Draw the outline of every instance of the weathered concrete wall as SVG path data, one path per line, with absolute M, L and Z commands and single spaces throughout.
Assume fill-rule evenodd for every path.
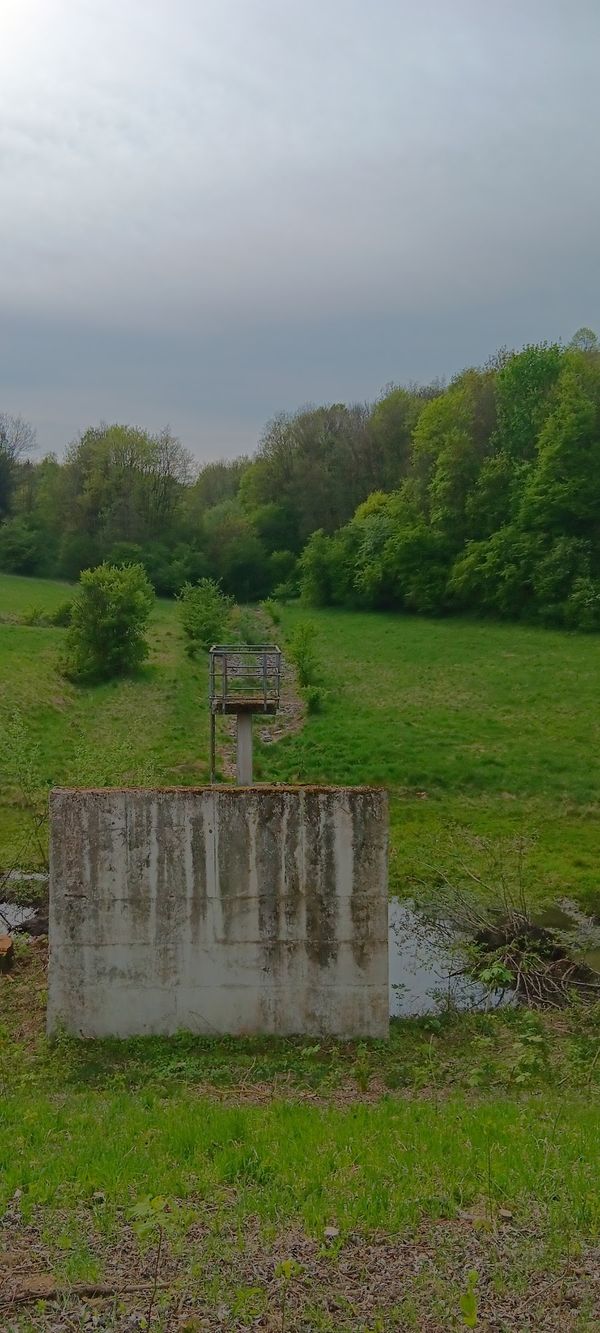
M 48 1027 L 92 1037 L 192 1030 L 201 1034 L 292 1033 L 387 1036 L 388 1029 L 387 842 L 387 798 L 382 791 L 356 788 L 219 787 L 196 789 L 130 790 L 56 790 L 50 796 L 50 953 Z

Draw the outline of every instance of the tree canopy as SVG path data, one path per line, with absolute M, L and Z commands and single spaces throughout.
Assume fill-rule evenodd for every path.
M 51 455 L 32 461 L 33 432 L 23 421 L 0 414 L 0 569 L 73 578 L 101 562 L 142 565 L 158 594 L 175 595 L 187 584 L 211 578 L 240 601 L 299 591 L 312 603 L 384 607 L 429 614 L 471 611 L 591 629 L 600 628 L 600 346 L 594 331 L 582 327 L 567 346 L 543 342 L 512 353 L 504 348 L 481 367 L 466 368 L 447 385 L 390 385 L 374 404 L 323 404 L 276 416 L 266 427 L 254 456 L 197 466 L 168 428 L 154 435 L 125 424 L 91 426 L 67 450 L 63 463 Z

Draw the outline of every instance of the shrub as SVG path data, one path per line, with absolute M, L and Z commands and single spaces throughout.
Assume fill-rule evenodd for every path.
M 24 519 L 17 517 L 6 520 L 0 527 L 0 569 L 9 572 L 27 575 L 39 572 L 44 563 L 44 541 L 39 532 Z
M 317 685 L 308 685 L 301 691 L 309 714 L 313 715 L 321 712 L 326 698 L 326 694 L 323 688 Z
M 49 622 L 48 617 L 44 609 L 36 606 L 32 606 L 24 609 L 21 619 L 23 625 L 29 627 L 37 627 L 47 625 Z
M 261 608 L 270 619 L 273 624 L 277 626 L 281 623 L 281 608 L 277 601 L 272 598 L 264 599 L 260 604 Z
M 575 580 L 566 607 L 566 623 L 570 626 L 589 632 L 596 632 L 600 630 L 600 580 L 587 577 L 580 577 Z
M 289 581 L 275 585 L 272 591 L 274 599 L 285 606 L 289 601 L 297 599 L 300 595 L 300 589 L 297 580 L 293 579 Z
M 301 689 L 318 685 L 321 674 L 320 664 L 315 646 L 315 640 L 317 633 L 316 627 L 312 621 L 299 621 L 291 636 L 288 645 L 288 656 L 296 668 Z
M 67 627 L 71 624 L 73 609 L 73 603 L 70 599 L 61 603 L 48 617 L 48 623 L 55 627 Z
M 80 580 L 80 590 L 72 605 L 71 623 L 68 631 L 64 672 L 72 679 L 84 681 L 107 679 L 134 671 L 143 663 L 149 653 L 145 633 L 155 594 L 141 565 L 130 565 L 117 568 L 104 563 L 96 568 L 83 571 Z
M 213 644 L 223 640 L 234 601 L 224 594 L 219 583 L 211 578 L 202 578 L 196 585 L 186 582 L 178 596 L 181 622 L 186 640 L 186 652 L 191 658 L 199 651 L 208 651 Z
M 311 606 L 339 605 L 351 600 L 351 596 L 358 539 L 357 529 L 352 525 L 348 525 L 332 536 L 327 536 L 321 529 L 311 536 L 299 560 L 298 567 L 301 578 L 301 595 L 304 602 Z

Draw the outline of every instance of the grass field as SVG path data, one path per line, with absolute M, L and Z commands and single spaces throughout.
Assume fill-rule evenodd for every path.
M 272 745 L 257 747 L 257 777 L 264 779 L 385 784 L 391 793 L 392 841 L 391 879 L 394 890 L 405 895 L 443 871 L 450 874 L 457 857 L 482 872 L 497 845 L 523 837 L 530 843 L 526 864 L 529 891 L 536 899 L 571 896 L 600 911 L 600 714 L 600 649 L 597 638 L 512 626 L 329 611 L 312 613 L 329 696 L 323 713 L 308 717 L 301 732 Z M 152 658 L 140 678 L 82 690 L 67 684 L 55 668 L 65 631 L 0 623 L 0 695 L 4 715 L 18 706 L 39 746 L 43 780 L 50 783 L 119 782 L 202 783 L 207 777 L 206 666 L 184 657 L 173 603 L 159 602 L 152 618 Z M 0 616 L 34 605 L 51 609 L 65 599 L 65 585 L 0 575 Z M 21 836 L 25 817 L 16 788 L 5 778 L 0 795 L 0 866 L 11 858 Z M 286 607 L 281 628 L 285 636 L 306 612 Z
M 530 892 L 537 897 L 573 896 L 600 911 L 600 708 L 600 644 L 596 638 L 507 625 L 424 620 L 387 615 L 327 611 L 309 613 L 319 632 L 319 646 L 329 697 L 325 710 L 296 735 L 269 751 L 264 773 L 282 779 L 383 783 L 392 796 L 392 884 L 403 895 L 439 867 L 451 867 L 457 855 L 485 870 L 488 848 L 476 845 L 524 837 L 531 842 L 526 865 Z M 285 632 L 306 613 L 290 607 L 283 616 Z
M 0 623 L 0 710 L 4 719 L 18 708 L 32 740 L 39 748 L 38 772 L 45 785 L 158 782 L 178 784 L 201 783 L 207 779 L 207 739 L 206 670 L 185 657 L 179 637 L 174 603 L 157 602 L 152 621 L 152 650 L 150 662 L 137 680 L 114 682 L 84 690 L 67 683 L 57 667 L 65 635 L 65 630 Z M 0 574 L 0 616 L 20 613 L 33 606 L 50 611 L 69 598 L 68 585 Z M 0 867 L 11 864 L 23 841 L 27 820 L 12 762 L 6 775 L 0 775 Z M 31 869 L 40 856 L 33 845 L 26 854 Z
M 542 1018 L 518 1011 L 396 1022 L 389 1043 L 258 1039 L 147 1038 L 123 1042 L 47 1042 L 43 1036 L 44 952 L 41 940 L 22 951 L 12 977 L 0 977 L 0 1325 L 26 1333 L 98 1328 L 131 1331 L 268 1330 L 272 1333 L 439 1333 L 469 1327 L 485 1330 L 593 1333 L 600 1317 L 600 1141 L 598 1134 L 600 1016 L 591 1012 Z
M 0 1327 L 8 1333 L 82 1333 L 86 1330 L 248 1333 L 445 1333 L 470 1327 L 493 1333 L 591 1333 L 600 1328 L 600 1140 L 598 1134 L 600 1011 L 578 1007 L 546 1017 L 515 1010 L 393 1022 L 390 1043 L 157 1038 L 125 1042 L 48 1042 L 44 1036 L 45 952 L 42 940 L 20 945 L 14 971 L 0 978 Z M 256 753 L 261 778 L 385 783 L 392 795 L 394 887 L 406 893 L 460 856 L 481 868 L 491 848 L 519 835 L 534 836 L 527 872 L 534 895 L 570 893 L 598 907 L 597 645 L 594 640 L 506 627 L 321 612 L 314 615 L 328 696 L 323 713 L 307 717 L 302 730 Z M 39 751 L 25 757 L 41 782 L 204 782 L 207 774 L 206 670 L 184 657 L 173 604 L 158 603 L 152 618 L 152 658 L 138 679 L 89 689 L 70 687 L 56 669 L 65 631 L 0 622 L 0 696 L 5 735 L 16 708 Z M 28 817 L 12 754 L 0 786 L 0 865 L 7 864 L 24 838 Z M 58 584 L 0 576 L 0 618 L 61 604 L 69 590 Z M 284 637 L 303 613 L 292 606 L 284 610 Z M 44 852 L 29 846 L 30 864 Z

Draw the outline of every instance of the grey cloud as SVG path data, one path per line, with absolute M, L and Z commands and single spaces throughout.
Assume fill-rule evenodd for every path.
M 600 92 L 596 74 L 600 12 L 595 0 L 515 0 L 493 9 L 474 0 L 427 0 L 417 8 L 405 0 L 247 0 L 84 0 L 4 0 L 5 37 L 0 54 L 0 164 L 3 204 L 0 214 L 0 393 L 4 407 L 36 417 L 43 444 L 58 447 L 90 419 L 122 417 L 155 426 L 168 418 L 201 456 L 253 447 L 261 422 L 275 410 L 311 399 L 370 398 L 387 379 L 449 373 L 506 342 L 571 333 L 579 323 L 598 323 L 600 288 L 595 250 L 600 189 L 594 164 Z

